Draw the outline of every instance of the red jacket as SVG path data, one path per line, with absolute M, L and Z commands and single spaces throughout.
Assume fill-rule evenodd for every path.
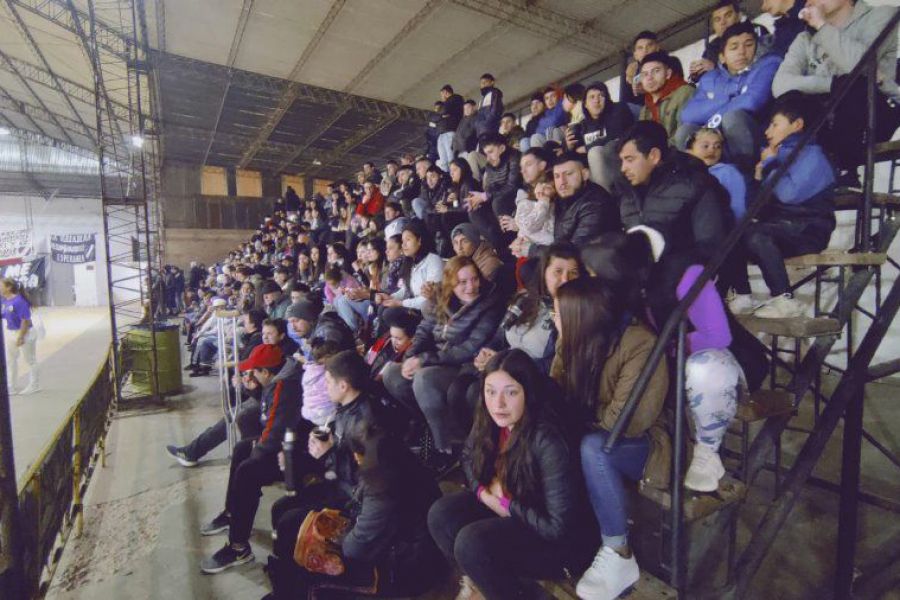
M 385 200 L 379 189 L 376 187 L 373 191 L 372 197 L 367 202 L 364 200 L 359 203 L 356 208 L 356 214 L 360 215 L 364 214 L 373 217 L 379 214 L 383 211 Z

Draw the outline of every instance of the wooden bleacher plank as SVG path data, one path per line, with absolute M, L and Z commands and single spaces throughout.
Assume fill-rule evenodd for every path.
M 783 390 L 760 389 L 749 395 L 746 399 L 739 402 L 736 417 L 739 421 L 750 422 L 755 422 L 763 420 L 771 416 L 787 414 L 793 411 L 793 395 Z
M 726 474 L 720 481 L 719 488 L 716 493 L 698 493 L 685 489 L 684 513 L 685 521 L 693 521 L 707 516 L 728 505 L 741 501 L 746 493 L 746 485 Z M 641 495 L 668 510 L 671 506 L 671 497 L 668 489 L 662 490 L 642 485 L 639 490 Z
M 751 333 L 761 333 L 786 337 L 805 338 L 839 334 L 842 328 L 837 320 L 829 317 L 820 317 L 816 318 L 804 317 L 781 319 L 759 318 L 752 315 L 737 315 L 736 319 Z
M 893 140 L 886 142 L 876 144 L 874 148 L 876 162 L 881 161 L 900 159 L 900 140 Z
M 844 189 L 837 192 L 834 198 L 834 205 L 836 210 L 857 210 L 862 204 L 862 191 L 857 191 Z M 900 197 L 891 194 L 883 193 L 873 193 L 873 206 L 891 207 L 895 209 L 900 208 Z
M 833 250 L 815 254 L 809 254 L 785 259 L 785 265 L 791 267 L 837 266 L 865 266 L 884 265 L 887 260 L 887 254 L 870 252 L 865 253 L 850 252 L 846 250 Z
M 662 581 L 642 569 L 640 580 L 630 593 L 621 597 L 625 600 L 664 600 L 678 598 L 675 590 Z M 540 584 L 547 593 L 557 600 L 579 600 L 575 590 L 575 583 L 565 580 L 551 580 L 549 581 L 541 581 Z

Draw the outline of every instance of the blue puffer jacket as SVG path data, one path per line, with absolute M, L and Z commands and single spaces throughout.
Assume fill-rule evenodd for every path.
M 808 144 L 799 154 L 797 158 L 774 188 L 777 201 L 771 204 L 766 212 L 768 218 L 801 218 L 821 220 L 827 226 L 834 227 L 835 220 L 833 212 L 833 192 L 835 184 L 834 170 L 821 147 L 815 144 Z M 779 165 L 785 162 L 800 140 L 801 134 L 797 133 L 789 136 L 781 143 L 775 156 L 768 158 L 763 164 L 764 182 L 773 176 Z
M 564 110 L 561 99 L 553 108 L 543 112 L 538 121 L 535 132 L 546 136 L 548 131 L 554 128 L 563 126 L 566 122 L 568 117 Z
M 722 116 L 733 111 L 742 110 L 752 113 L 760 113 L 772 98 L 772 82 L 782 60 L 780 56 L 769 54 L 760 58 L 741 74 L 733 75 L 722 65 L 707 73 L 700 79 L 697 91 L 681 111 L 681 122 L 704 126 L 719 127 Z

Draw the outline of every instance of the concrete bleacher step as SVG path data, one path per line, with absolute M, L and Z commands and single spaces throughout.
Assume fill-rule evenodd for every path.
M 834 197 L 834 202 L 835 210 L 857 210 L 862 206 L 863 200 L 863 192 L 856 190 L 841 189 L 837 191 Z M 874 193 L 872 200 L 873 206 L 890 208 L 895 209 L 900 209 L 900 197 L 886 193 Z
M 820 253 L 803 255 L 785 259 L 785 265 L 789 267 L 843 266 L 883 266 L 887 260 L 887 254 L 871 252 L 852 252 L 845 250 L 831 250 Z
M 764 420 L 773 416 L 788 414 L 794 411 L 793 394 L 782 390 L 761 389 L 751 394 L 745 399 L 738 403 L 736 419 L 740 421 L 750 423 Z
M 828 335 L 836 335 L 840 333 L 842 328 L 838 320 L 830 317 L 802 317 L 778 319 L 756 317 L 752 315 L 736 315 L 736 319 L 751 333 L 760 333 L 777 336 L 800 338 L 809 338 Z
M 677 598 L 677 592 L 661 580 L 642 570 L 640 579 L 631 592 L 620 597 L 625 600 L 664 600 Z M 567 580 L 561 581 L 540 581 L 541 586 L 549 595 L 558 600 L 579 600 L 575 590 L 575 582 Z

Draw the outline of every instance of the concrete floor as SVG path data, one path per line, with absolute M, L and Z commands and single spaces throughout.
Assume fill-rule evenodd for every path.
M 269 590 L 261 565 L 271 548 L 269 508 L 281 491 L 267 488 L 255 522 L 252 542 L 256 561 L 212 577 L 200 574 L 199 561 L 219 548 L 225 537 L 200 537 L 198 527 L 221 510 L 227 475 L 226 448 L 220 447 L 196 468 L 186 469 L 173 462 L 163 451 L 165 443 L 184 443 L 219 416 L 215 377 L 188 380 L 194 387 L 181 396 L 167 400 L 165 408 L 120 413 L 111 430 L 108 443 L 108 466 L 96 471 L 86 499 L 84 535 L 70 540 L 47 597 L 55 599 L 242 599 L 262 597 Z M 785 528 L 756 577 L 752 597 L 771 599 L 816 599 L 830 597 L 837 523 L 837 494 L 807 486 Z M 896 451 L 897 400 L 900 384 L 869 386 L 865 428 Z M 863 565 L 877 555 L 879 546 L 900 528 L 896 514 L 864 504 L 861 510 L 857 565 Z M 864 442 L 863 489 L 897 500 L 900 495 L 900 484 L 895 467 Z M 771 498 L 772 476 L 764 472 L 742 510 L 739 529 L 739 543 L 745 543 Z M 840 447 L 839 435 L 830 441 L 824 460 L 816 469 L 817 475 L 838 482 Z M 790 465 L 805 436 L 789 432 L 785 437 L 785 463 Z M 433 598 L 453 598 L 451 587 L 446 585 Z M 811 418 L 806 410 L 795 421 L 801 423 Z M 900 587 L 883 597 L 900 598 Z
M 105 307 L 92 308 L 74 307 L 57 308 L 43 307 L 38 310 L 47 333 L 45 338 L 37 342 L 37 356 L 41 390 L 33 395 L 11 397 L 11 406 L 14 452 L 17 478 L 21 481 L 28 469 L 51 439 L 67 412 L 87 389 L 106 358 L 110 342 L 109 310 Z M 19 386 L 24 386 L 29 369 L 20 358 Z

